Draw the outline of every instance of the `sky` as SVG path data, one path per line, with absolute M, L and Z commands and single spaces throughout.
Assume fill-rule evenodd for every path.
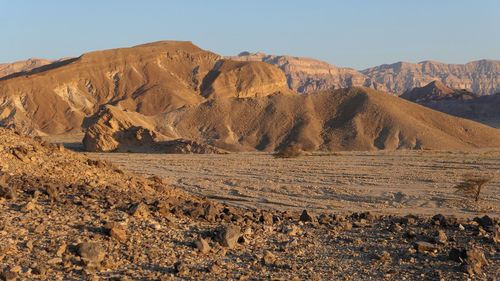
M 184 40 L 191 41 L 202 48 L 224 55 L 234 55 L 243 51 L 260 52 L 317 58 L 339 66 L 345 66 L 361 69 L 381 64 L 402 61 L 417 62 L 425 60 L 433 60 L 451 63 L 461 63 L 481 59 L 500 59 L 500 0 L 378 0 L 228 0 L 80 0 L 0 0 L 0 64 L 35 57 L 52 59 L 76 56 L 89 51 L 130 46 L 160 40 Z

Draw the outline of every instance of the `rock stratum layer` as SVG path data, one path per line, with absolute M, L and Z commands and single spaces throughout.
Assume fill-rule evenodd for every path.
M 301 57 L 268 55 L 261 53 L 253 53 L 244 52 L 239 55 L 228 57 L 233 60 L 250 61 L 262 61 L 277 66 L 285 72 L 290 88 L 300 93 L 311 93 L 319 90 L 334 89 L 356 86 L 364 86 L 400 95 L 416 87 L 422 87 L 433 81 L 437 80 L 450 87 L 471 91 L 479 95 L 489 95 L 500 92 L 500 61 L 492 60 L 483 60 L 475 61 L 464 64 L 448 64 L 432 61 L 426 61 L 418 63 L 399 62 L 392 64 L 385 64 L 360 71 L 350 68 L 338 67 L 319 60 Z

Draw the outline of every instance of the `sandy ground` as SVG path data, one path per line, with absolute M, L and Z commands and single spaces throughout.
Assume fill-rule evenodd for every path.
M 235 205 L 260 208 L 291 209 L 306 209 L 327 212 L 344 213 L 356 211 L 368 211 L 376 213 L 433 215 L 439 213 L 448 215 L 467 216 L 486 214 L 500 217 L 500 148 L 468 152 L 405 151 L 381 152 L 342 152 L 331 155 L 312 155 L 291 159 L 275 159 L 271 155 L 262 153 L 244 153 L 224 155 L 183 155 L 96 153 L 85 153 L 90 157 L 109 160 L 125 169 L 142 174 L 159 176 L 167 179 L 174 186 L 204 196 Z M 455 192 L 454 185 L 461 181 L 463 175 L 471 172 L 491 174 L 495 175 L 494 179 L 485 187 L 479 203 L 468 200 Z

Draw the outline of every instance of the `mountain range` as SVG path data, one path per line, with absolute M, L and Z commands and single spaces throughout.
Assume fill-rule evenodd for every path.
M 392 85 L 363 78 L 365 74 L 352 69 L 338 68 L 316 61 L 284 57 L 264 58 L 268 56 L 244 54 L 235 59 L 224 57 L 196 46 L 190 42 L 172 41 L 161 41 L 131 47 L 92 52 L 8 74 L 0 79 L 0 125 L 31 134 L 43 135 L 85 131 L 84 146 L 90 151 L 144 151 L 144 143 L 161 149 L 174 146 L 174 150 L 189 151 L 194 149 L 198 151 L 251 151 L 255 150 L 272 151 L 294 144 L 305 150 L 338 150 L 411 149 L 455 149 L 498 146 L 500 142 L 499 130 L 474 122 L 446 115 L 402 98 L 392 96 L 381 90 Z M 308 75 L 322 77 L 315 80 Z
M 267 55 L 263 53 L 255 53 L 243 52 L 236 56 L 227 57 L 233 60 L 250 61 L 263 61 L 275 65 L 285 72 L 290 88 L 300 93 L 308 93 L 332 88 L 336 89 L 357 86 L 364 86 L 399 95 L 411 90 L 416 87 L 422 87 L 433 81 L 439 81 L 452 88 L 465 89 L 480 95 L 490 95 L 500 92 L 500 61 L 494 60 L 482 60 L 461 64 L 448 64 L 432 61 L 425 61 L 418 63 L 399 62 L 392 64 L 386 64 L 359 71 L 351 68 L 338 67 L 319 60 L 300 57 Z

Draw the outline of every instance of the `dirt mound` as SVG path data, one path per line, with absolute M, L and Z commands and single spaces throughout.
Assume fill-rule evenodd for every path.
M 189 42 L 162 41 L 128 48 L 116 49 L 86 53 L 79 57 L 58 62 L 17 75 L 0 79 L 0 125 L 13 127 L 21 131 L 42 134 L 57 134 L 81 130 L 83 120 L 98 111 L 99 107 L 104 104 L 116 105 L 128 110 L 138 112 L 144 115 L 154 115 L 188 105 L 197 104 L 205 100 L 202 94 L 202 86 L 208 96 L 213 95 L 212 91 L 221 91 L 221 96 L 232 96 L 263 95 L 286 89 L 286 83 L 281 72 L 273 66 L 256 62 L 247 62 L 236 65 L 226 62 L 216 63 L 222 59 L 219 55 L 201 49 Z
M 500 131 L 474 122 L 453 117 L 386 94 L 365 88 L 354 88 L 303 95 L 293 95 L 277 94 L 264 97 L 241 99 L 234 98 L 209 100 L 196 106 L 190 106 L 153 117 L 154 131 L 169 137 L 188 139 L 201 143 L 209 144 L 230 151 L 275 151 L 292 144 L 299 144 L 304 151 L 321 150 L 366 150 L 389 149 L 464 149 L 482 147 L 494 147 L 500 145 Z M 93 125 L 88 129 L 92 131 Z

